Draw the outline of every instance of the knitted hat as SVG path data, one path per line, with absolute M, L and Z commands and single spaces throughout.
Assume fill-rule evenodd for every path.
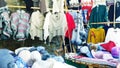
M 28 64 L 28 62 L 29 62 L 31 58 L 31 54 L 30 51 L 26 50 L 22 50 L 18 55 L 19 57 L 23 59 L 24 62 Z
M 38 51 L 32 51 L 31 54 L 31 59 L 35 61 L 40 61 L 42 56 Z
M 5 49 L 0 49 L 0 68 L 10 68 L 14 68 L 14 64 L 15 66 L 14 62 L 14 58 L 9 52 L 9 50 Z M 11 66 L 12 66 L 13 67 L 11 67 Z

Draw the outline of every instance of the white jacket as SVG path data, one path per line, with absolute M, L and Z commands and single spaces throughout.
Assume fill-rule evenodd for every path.
M 43 30 L 44 18 L 43 14 L 42 14 L 38 11 L 36 11 L 32 13 L 30 21 L 30 26 L 31 24 L 30 30 L 30 34 L 32 39 L 34 40 L 34 37 L 38 37 L 40 39 L 38 40 L 43 40 Z
M 52 0 L 53 2 L 53 10 L 52 8 L 54 14 L 55 11 L 56 12 L 64 12 L 64 0 Z
M 49 35 L 49 42 L 51 42 L 52 38 L 56 36 L 64 36 L 66 32 L 68 27 L 67 28 L 67 23 L 65 14 L 63 13 L 56 13 L 58 14 L 51 13 L 49 12 L 46 17 L 44 25 L 44 40 L 46 40 Z

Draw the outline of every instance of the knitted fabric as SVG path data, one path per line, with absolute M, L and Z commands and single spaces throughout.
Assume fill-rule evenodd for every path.
M 11 27 L 13 31 L 13 38 L 19 41 L 24 40 L 28 37 L 29 29 L 29 16 L 31 16 L 27 13 L 23 11 L 19 11 L 19 10 L 16 12 L 11 14 Z
M 43 30 L 44 20 L 44 16 L 38 11 L 36 11 L 32 13 L 30 21 L 31 24 L 30 31 L 31 38 L 34 40 L 34 37 L 38 37 L 40 39 L 38 40 L 43 40 Z

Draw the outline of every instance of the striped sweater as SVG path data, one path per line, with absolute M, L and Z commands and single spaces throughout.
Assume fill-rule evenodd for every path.
M 13 31 L 13 39 L 18 40 L 19 41 L 24 40 L 28 37 L 29 29 L 29 25 L 30 27 L 29 23 L 29 19 L 30 15 L 24 11 L 19 11 L 19 10 L 16 12 L 11 14 L 11 27 Z

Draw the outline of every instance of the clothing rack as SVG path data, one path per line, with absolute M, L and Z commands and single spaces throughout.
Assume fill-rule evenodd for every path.
M 113 18 L 114 24 L 114 28 L 115 26 L 115 18 L 116 10 L 115 12 L 116 8 L 115 10 L 116 6 L 116 0 L 114 0 L 114 20 Z
M 119 23 L 120 23 L 120 22 L 115 22 L 115 14 L 116 10 L 115 12 L 116 8 L 115 10 L 116 4 L 116 0 L 114 0 L 114 15 L 113 22 L 104 22 L 92 23 L 90 24 L 113 24 L 114 27 L 117 27 L 114 25 Z
M 27 7 L 25 6 L 20 6 L 10 5 L 6 5 L 10 8 L 18 8 L 25 9 Z M 31 7 L 31 9 L 41 9 L 38 7 Z
M 93 24 L 116 24 L 120 23 L 120 22 L 100 22 L 96 23 L 90 23 Z

